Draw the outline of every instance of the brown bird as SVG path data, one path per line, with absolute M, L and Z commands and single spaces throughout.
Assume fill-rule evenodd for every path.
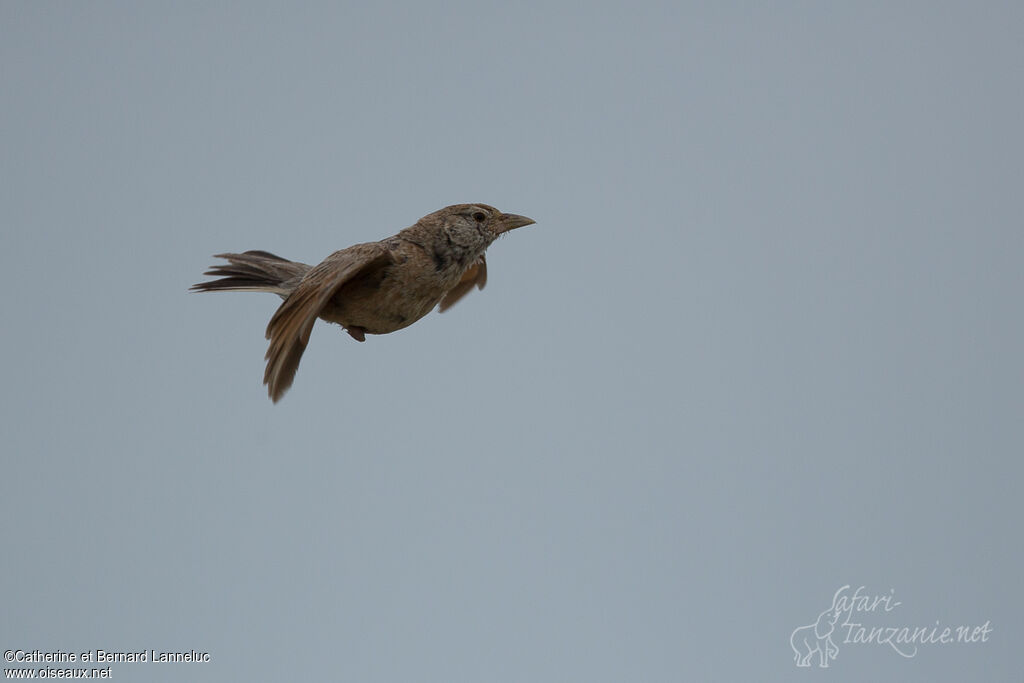
M 484 252 L 494 240 L 510 230 L 535 223 L 531 218 L 502 212 L 485 204 L 453 205 L 430 214 L 393 236 L 377 242 L 358 244 L 333 253 L 316 266 L 290 261 L 265 251 L 217 254 L 229 264 L 214 266 L 204 274 L 220 278 L 191 286 L 192 291 L 264 291 L 279 294 L 284 300 L 271 319 L 265 333 L 269 343 L 264 381 L 272 401 L 277 402 L 291 385 L 316 319 L 339 324 L 357 341 L 365 341 L 365 334 L 387 334 L 411 325 L 438 305 L 442 313 L 466 295 L 474 286 L 482 290 L 488 277 Z

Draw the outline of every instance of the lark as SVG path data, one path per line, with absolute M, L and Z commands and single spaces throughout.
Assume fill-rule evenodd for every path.
M 522 215 L 503 213 L 487 204 L 458 204 L 431 213 L 391 237 L 375 242 L 357 244 L 335 252 L 315 266 L 288 260 L 262 250 L 214 255 L 228 263 L 214 266 L 204 274 L 219 278 L 191 286 L 192 291 L 255 291 L 275 293 L 284 299 L 267 326 L 266 337 L 270 340 L 264 379 L 270 397 L 276 404 L 291 385 L 317 318 L 341 325 L 354 340 L 364 342 L 366 335 L 388 334 L 413 324 L 437 306 L 443 313 L 474 288 L 483 289 L 487 281 L 486 250 L 495 239 L 513 229 L 536 223 Z

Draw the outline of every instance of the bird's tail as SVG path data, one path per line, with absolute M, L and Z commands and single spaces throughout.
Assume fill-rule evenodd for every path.
M 218 254 L 214 257 L 226 259 L 229 264 L 212 266 L 204 275 L 219 277 L 217 279 L 192 285 L 190 291 L 259 291 L 275 293 L 285 297 L 291 292 L 306 272 L 310 269 L 309 265 L 284 259 L 268 252 L 259 250 L 252 250 L 240 254 L 230 253 Z

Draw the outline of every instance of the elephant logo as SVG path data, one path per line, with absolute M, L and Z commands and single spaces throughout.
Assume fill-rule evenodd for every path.
M 816 652 L 819 656 L 818 667 L 827 668 L 830 660 L 834 660 L 838 654 L 838 647 L 834 642 L 831 637 L 839 617 L 842 612 L 834 605 L 821 613 L 815 623 L 795 628 L 791 635 L 790 644 L 795 654 L 794 661 L 798 667 L 809 667 Z

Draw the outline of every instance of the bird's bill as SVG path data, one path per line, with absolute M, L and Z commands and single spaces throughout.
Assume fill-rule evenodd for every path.
M 524 216 L 513 214 L 504 214 L 503 212 L 500 216 L 495 227 L 497 228 L 496 232 L 500 234 L 516 228 L 523 227 L 535 223 L 534 220 Z

